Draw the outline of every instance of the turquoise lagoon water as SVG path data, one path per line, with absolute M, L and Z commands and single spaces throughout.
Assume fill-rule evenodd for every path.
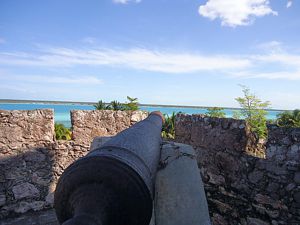
M 71 127 L 70 116 L 70 110 L 93 110 L 94 108 L 93 106 L 89 105 L 62 104 L 36 104 L 28 103 L 24 104 L 6 103 L 0 103 L 0 109 L 9 110 L 22 110 L 45 109 L 54 109 L 55 118 L 55 122 L 64 124 L 67 127 Z M 171 115 L 174 111 L 175 113 L 182 112 L 188 114 L 203 114 L 207 112 L 207 109 L 203 108 L 196 108 L 176 107 L 172 107 L 150 106 L 140 106 L 141 110 L 150 111 L 148 112 L 155 111 L 160 111 L 165 114 Z M 275 119 L 277 114 L 283 111 L 277 111 L 271 110 L 273 111 L 268 111 L 267 119 Z M 224 111 L 227 117 L 232 117 L 234 109 L 225 109 Z

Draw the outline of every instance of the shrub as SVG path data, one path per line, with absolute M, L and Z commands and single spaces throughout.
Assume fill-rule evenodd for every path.
M 126 109 L 125 105 L 115 100 L 110 103 L 110 107 L 111 109 L 116 111 L 121 110 L 121 111 L 126 110 Z
M 253 94 L 250 93 L 250 89 L 244 86 L 242 86 L 242 90 L 244 95 L 243 97 L 239 97 L 235 99 L 240 105 L 242 109 L 241 110 L 241 115 L 243 116 L 253 132 L 257 134 L 258 138 L 262 138 L 262 139 L 266 138 L 267 134 L 266 118 L 267 112 L 268 111 L 264 110 L 270 106 L 270 102 L 267 101 L 265 102 L 262 101 Z
M 232 111 L 233 113 L 232 118 L 237 119 L 241 119 L 242 118 L 242 114 L 240 110 L 236 110 Z
M 210 117 L 226 118 L 225 117 L 226 115 L 224 111 L 223 112 L 224 108 L 218 107 L 210 107 L 212 108 L 208 108 L 206 113 L 204 114 Z
M 176 115 L 174 111 L 171 116 L 164 114 L 165 120 L 165 121 L 162 127 L 162 137 L 168 139 L 174 139 L 175 137 L 175 121 Z
M 125 104 L 125 110 L 137 110 L 139 109 L 138 104 L 138 99 L 136 98 L 134 98 L 127 96 L 127 99 L 129 102 Z
M 114 111 L 121 110 L 121 111 L 128 110 L 137 110 L 139 109 L 138 104 L 138 99 L 136 98 L 132 98 L 128 96 L 127 97 L 128 103 L 121 103 L 115 100 L 110 102 L 110 104 L 107 104 L 102 101 L 103 100 L 98 101 L 98 103 L 94 104 L 95 109 L 98 110 L 116 110 Z
M 300 110 L 298 109 L 294 109 L 296 110 L 284 112 L 277 115 L 277 121 L 276 121 L 278 126 L 285 127 L 289 127 L 293 128 L 300 127 Z
M 70 130 L 70 129 L 67 128 L 62 124 L 55 123 L 55 131 L 56 139 L 59 140 L 71 140 L 71 136 L 72 134 Z
M 100 100 L 95 104 L 93 105 L 96 110 L 103 110 L 110 109 L 110 106 L 105 103 L 101 100 Z

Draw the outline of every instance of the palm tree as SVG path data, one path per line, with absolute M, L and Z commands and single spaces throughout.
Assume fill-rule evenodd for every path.
M 116 111 L 119 110 L 125 110 L 124 105 L 121 103 L 115 100 L 110 103 L 111 109 Z
M 139 109 L 138 104 L 138 98 L 134 98 L 127 96 L 127 99 L 129 102 L 125 104 L 126 109 L 129 110 L 137 110 Z
M 105 110 L 107 107 L 105 103 L 101 100 L 99 100 L 96 104 L 92 105 L 94 106 L 96 110 Z
M 294 109 L 296 110 L 284 112 L 277 115 L 277 125 L 283 127 L 300 127 L 300 110 L 298 109 Z

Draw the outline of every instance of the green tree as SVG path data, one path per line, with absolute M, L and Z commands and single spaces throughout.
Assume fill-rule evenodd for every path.
M 126 109 L 126 106 L 125 108 L 124 104 L 121 103 L 115 100 L 111 102 L 110 105 L 111 109 L 117 111 L 118 110 L 122 110 L 122 111 Z
M 162 137 L 165 138 L 170 139 L 174 139 L 175 137 L 175 121 L 176 115 L 174 111 L 171 116 L 170 116 L 164 113 L 165 121 L 162 127 Z
M 225 117 L 226 115 L 224 111 L 223 112 L 224 108 L 218 107 L 210 107 L 212 108 L 208 108 L 206 113 L 204 114 L 210 117 L 226 118 Z
M 253 132 L 257 134 L 259 138 L 266 138 L 267 134 L 266 119 L 267 112 L 265 109 L 269 107 L 271 102 L 267 101 L 264 102 L 254 95 L 255 94 L 250 93 L 250 89 L 249 88 L 245 86 L 241 86 L 244 96 L 242 97 L 235 98 L 235 99 L 240 105 L 242 109 L 241 108 L 241 113 L 242 115 L 245 119 Z
M 121 103 L 115 100 L 110 102 L 110 104 L 107 104 L 105 103 L 101 100 L 94 104 L 95 109 L 100 110 L 113 110 L 117 111 L 118 110 L 137 110 L 139 109 L 138 104 L 138 99 L 136 98 L 132 98 L 128 96 L 127 95 L 127 100 L 130 102 L 122 103 Z
M 100 100 L 95 104 L 93 105 L 96 110 L 103 110 L 110 109 L 110 106 L 105 103 L 101 100 Z
M 300 127 L 300 110 L 298 109 L 294 109 L 296 110 L 284 112 L 277 115 L 277 121 L 276 121 L 278 126 L 285 127 L 290 127 L 294 128 L 296 127 Z
M 232 111 L 233 115 L 232 113 L 232 118 L 237 119 L 241 119 L 242 118 L 242 114 L 240 110 L 236 110 Z
M 59 140 L 71 140 L 71 137 L 72 133 L 70 129 L 66 128 L 63 124 L 55 123 L 55 131 L 56 139 Z
M 125 104 L 125 110 L 137 110 L 139 109 L 138 104 L 138 98 L 134 98 L 127 96 L 127 99 L 129 102 Z

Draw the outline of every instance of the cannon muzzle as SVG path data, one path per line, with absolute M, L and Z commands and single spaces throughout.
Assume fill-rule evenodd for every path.
M 65 225 L 75 225 L 79 224 L 96 225 L 148 225 L 151 219 L 153 206 L 154 188 L 155 177 L 160 156 L 161 133 L 163 118 L 160 112 L 153 112 L 146 119 L 121 132 L 98 148 L 92 151 L 82 158 L 76 161 L 67 168 L 59 179 L 55 193 L 54 200 L 54 205 L 59 223 Z

